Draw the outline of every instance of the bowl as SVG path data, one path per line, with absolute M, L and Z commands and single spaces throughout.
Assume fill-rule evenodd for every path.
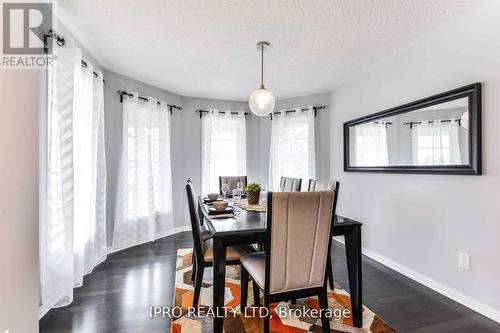
M 214 201 L 213 203 L 213 207 L 218 210 L 223 210 L 227 208 L 228 206 L 228 202 L 226 201 Z
M 219 193 L 208 193 L 207 196 L 210 200 L 217 200 L 219 197 Z

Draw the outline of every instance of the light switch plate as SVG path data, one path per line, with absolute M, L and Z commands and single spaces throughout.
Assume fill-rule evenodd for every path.
M 469 254 L 464 253 L 460 252 L 458 256 L 458 266 L 463 269 L 469 271 L 470 269 L 471 262 L 471 258 Z

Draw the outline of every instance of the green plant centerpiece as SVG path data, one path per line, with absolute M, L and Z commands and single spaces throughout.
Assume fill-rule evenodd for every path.
M 248 203 L 250 205 L 255 205 L 259 203 L 261 189 L 261 185 L 257 183 L 248 183 L 245 189 L 247 193 Z

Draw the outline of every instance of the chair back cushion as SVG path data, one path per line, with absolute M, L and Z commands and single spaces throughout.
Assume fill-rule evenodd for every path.
M 309 186 L 308 191 L 331 191 L 335 190 L 336 181 L 319 181 L 314 179 L 310 179 L 309 182 Z
M 335 191 L 322 191 L 320 192 L 294 192 L 270 193 L 269 198 L 271 208 L 268 217 L 269 236 L 270 240 L 268 256 L 269 292 L 274 293 L 324 286 L 327 257 L 330 245 L 331 233 L 334 211 Z
M 188 210 L 189 208 L 191 226 L 195 253 L 198 258 L 203 258 L 204 246 L 203 241 L 201 237 L 201 232 L 202 232 L 201 228 L 200 219 L 198 212 L 198 201 L 193 188 L 192 182 L 188 179 L 186 184 L 186 188 L 188 203 Z
M 281 177 L 280 182 L 280 191 L 283 192 L 300 192 L 301 190 L 301 183 L 302 179 L 298 178 Z
M 247 176 L 219 176 L 219 189 L 221 196 L 222 194 L 222 184 L 227 183 L 229 188 L 228 194 L 232 196 L 232 191 L 237 188 L 237 183 L 242 181 L 243 185 L 243 191 L 244 191 L 247 184 Z

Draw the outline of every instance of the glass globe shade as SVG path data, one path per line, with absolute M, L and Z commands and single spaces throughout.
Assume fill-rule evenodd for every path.
M 250 109 L 255 115 L 260 116 L 266 116 L 274 110 L 275 104 L 275 99 L 273 94 L 268 90 L 264 88 L 259 88 L 261 89 L 254 90 L 250 96 L 249 101 L 249 105 Z
M 460 120 L 460 124 L 464 129 L 468 130 L 469 124 L 469 112 L 467 111 L 462 115 Z

